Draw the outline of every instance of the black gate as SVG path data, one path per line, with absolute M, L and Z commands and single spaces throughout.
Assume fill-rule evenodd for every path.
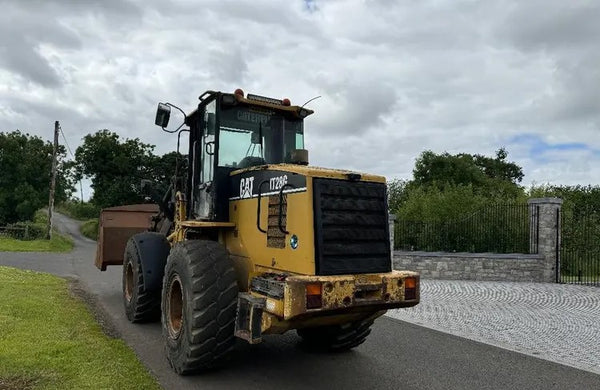
M 583 208 L 563 208 L 558 219 L 561 227 L 561 239 L 559 265 L 557 265 L 557 282 L 562 283 L 591 285 L 600 286 L 600 212 L 591 208 Z

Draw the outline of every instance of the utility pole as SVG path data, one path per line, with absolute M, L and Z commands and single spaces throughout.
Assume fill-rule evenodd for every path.
M 56 183 L 57 165 L 58 142 L 59 132 L 59 121 L 55 121 L 54 134 L 53 152 L 52 161 L 52 167 L 50 187 L 49 195 L 48 218 L 46 239 L 51 239 L 52 223 L 52 215 L 54 204 L 54 199 Z

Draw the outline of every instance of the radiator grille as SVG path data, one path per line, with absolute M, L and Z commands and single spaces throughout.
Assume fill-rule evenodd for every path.
M 340 180 L 313 178 L 315 235 L 316 269 L 316 275 L 331 275 L 363 273 L 390 272 L 391 268 L 389 229 L 385 184 L 381 183 L 357 182 Z

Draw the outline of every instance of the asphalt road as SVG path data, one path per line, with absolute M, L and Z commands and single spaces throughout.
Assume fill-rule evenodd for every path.
M 240 341 L 237 349 L 226 368 L 196 376 L 180 377 L 171 371 L 163 353 L 160 324 L 133 325 L 126 320 L 121 301 L 121 267 L 111 267 L 102 273 L 93 266 L 95 243 L 79 235 L 77 223 L 61 215 L 56 215 L 55 223 L 60 229 L 73 235 L 76 245 L 74 251 L 68 254 L 0 253 L 0 264 L 53 273 L 61 276 L 76 277 L 87 291 L 95 296 L 106 316 L 106 320 L 132 348 L 165 389 L 329 389 L 333 388 L 404 389 L 600 389 L 600 375 L 524 355 L 385 317 L 377 320 L 372 333 L 365 343 L 353 351 L 335 354 L 316 353 L 304 350 L 294 332 L 279 336 L 267 336 L 262 344 L 252 346 Z

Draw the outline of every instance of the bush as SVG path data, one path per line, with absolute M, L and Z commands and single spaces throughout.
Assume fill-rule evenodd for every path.
M 80 228 L 81 233 L 86 237 L 91 239 L 93 240 L 97 240 L 98 236 L 98 220 L 96 217 L 95 219 L 91 219 L 83 223 Z
M 46 209 L 39 209 L 41 210 L 37 210 L 33 217 L 33 221 L 35 224 L 42 225 L 47 225 L 48 217 L 48 210 Z
M 411 188 L 407 191 L 405 200 L 396 211 L 396 214 L 399 219 L 410 221 L 445 221 L 451 219 L 458 218 L 474 211 L 488 203 L 489 199 L 475 192 L 473 186 L 448 186 L 445 190 L 441 190 L 436 187 L 417 187 Z
M 2 228 L 2 235 L 13 238 L 21 240 L 32 240 L 45 238 L 46 232 L 46 226 L 41 224 L 37 224 L 26 222 L 18 222 L 13 224 L 10 224 Z
M 98 218 L 100 212 L 100 208 L 92 203 L 86 202 L 82 202 L 71 201 L 60 204 L 59 211 L 73 218 L 80 220 L 88 220 L 94 218 Z

